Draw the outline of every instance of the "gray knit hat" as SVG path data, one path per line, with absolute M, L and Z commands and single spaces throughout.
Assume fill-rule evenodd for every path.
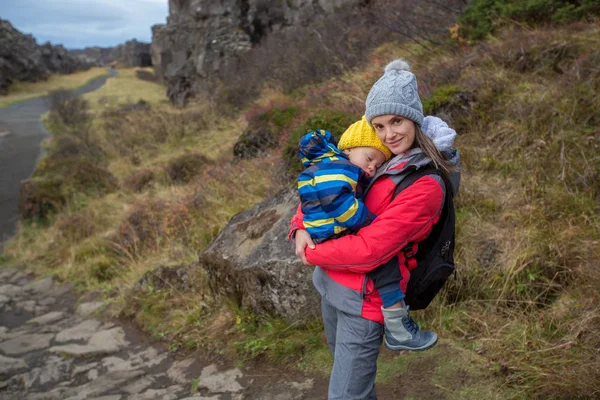
M 416 78 L 414 74 L 410 72 L 410 67 L 408 63 L 400 58 L 388 64 L 385 68 L 384 75 L 374 84 L 369 93 L 366 102 L 366 119 L 370 124 L 372 119 L 378 116 L 388 114 L 399 115 L 410 119 L 419 125 L 422 125 L 424 117 L 423 112 L 423 108 L 418 94 L 418 90 Z

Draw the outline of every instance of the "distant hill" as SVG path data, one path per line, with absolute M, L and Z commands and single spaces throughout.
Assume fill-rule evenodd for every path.
M 150 44 L 138 41 L 133 39 L 115 47 L 88 47 L 83 49 L 69 50 L 70 55 L 79 57 L 99 65 L 106 65 L 115 62 L 131 67 L 144 67 L 151 66 L 152 62 L 150 54 Z

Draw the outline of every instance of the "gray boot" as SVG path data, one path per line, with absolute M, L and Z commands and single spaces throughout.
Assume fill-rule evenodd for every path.
M 426 331 L 421 331 L 409 314 L 409 307 L 403 308 L 386 309 L 382 307 L 384 317 L 385 333 L 385 346 L 390 350 L 397 351 L 401 350 L 422 351 L 434 347 L 438 340 L 437 333 Z

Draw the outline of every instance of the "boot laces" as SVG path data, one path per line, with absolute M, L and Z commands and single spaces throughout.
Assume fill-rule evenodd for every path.
M 418 326 L 410 316 L 406 316 L 403 321 L 405 328 L 412 334 L 414 335 L 418 334 L 419 330 Z

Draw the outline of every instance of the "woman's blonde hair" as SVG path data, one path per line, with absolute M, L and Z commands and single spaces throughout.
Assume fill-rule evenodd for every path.
M 448 178 L 453 172 L 457 172 L 458 168 L 449 162 L 442 154 L 431 139 L 423 133 L 421 127 L 417 124 L 415 124 L 415 139 L 413 147 L 419 147 L 427 157 L 431 159 L 435 168 L 441 170 Z

